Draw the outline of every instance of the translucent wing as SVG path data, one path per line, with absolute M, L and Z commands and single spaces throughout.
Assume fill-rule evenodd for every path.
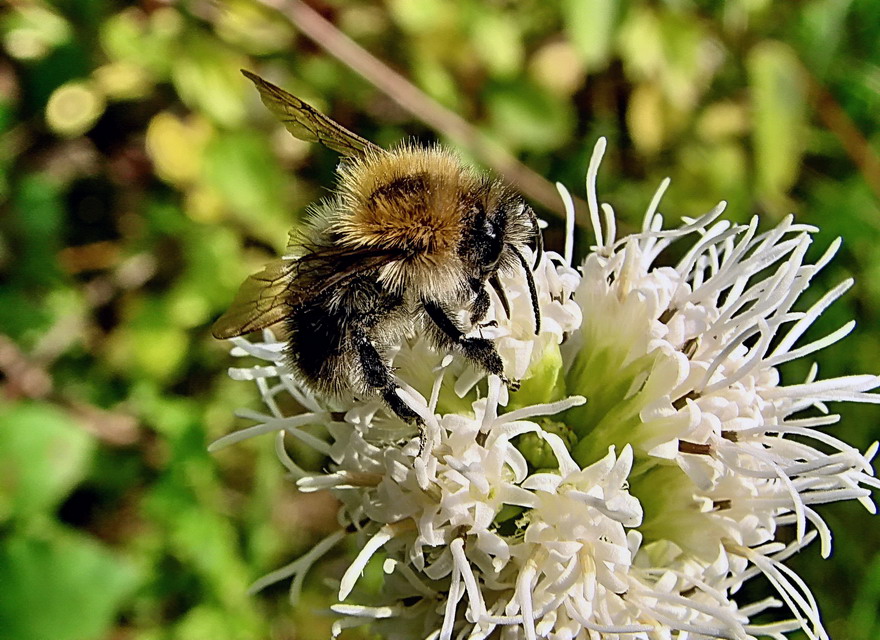
M 382 153 L 386 153 L 383 149 L 343 127 L 298 98 L 269 82 L 246 70 L 242 70 L 243 74 L 255 84 L 265 105 L 285 126 L 292 135 L 307 142 L 317 142 L 345 156 L 353 156 L 362 155 L 368 151 Z
M 211 328 L 215 338 L 226 339 L 238 336 L 267 327 L 284 319 L 294 307 L 304 303 L 360 274 L 379 268 L 401 258 L 402 254 L 398 251 L 379 251 L 372 249 L 351 249 L 329 247 L 310 252 L 296 260 L 279 259 L 270 263 L 260 272 L 249 277 L 241 286 L 229 310 L 218 319 Z
M 380 250 L 364 248 L 355 249 L 349 248 L 327 247 L 306 254 L 296 262 L 296 277 L 288 294 L 288 303 L 294 306 L 307 301 L 335 287 L 342 285 L 355 276 L 380 268 L 385 265 L 403 258 L 403 254 L 398 250 Z
M 219 339 L 226 339 L 238 336 L 267 327 L 283 319 L 288 310 L 286 293 L 291 283 L 296 263 L 288 260 L 277 260 L 267 264 L 262 271 L 247 278 L 240 287 L 231 306 L 212 326 L 212 334 Z

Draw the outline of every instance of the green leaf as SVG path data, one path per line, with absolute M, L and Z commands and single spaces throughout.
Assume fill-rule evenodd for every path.
M 614 0 L 564 0 L 562 4 L 562 16 L 564 21 L 566 34 L 590 69 L 605 67 L 610 56 L 616 22 L 618 2 Z
M 182 54 L 172 66 L 172 80 L 179 95 L 185 104 L 204 113 L 218 123 L 225 126 L 235 126 L 243 120 L 245 112 L 243 97 L 247 85 L 238 70 L 245 65 L 245 58 L 217 41 L 191 32 L 181 50 Z
M 62 201 L 63 195 L 58 183 L 45 175 L 35 173 L 26 175 L 13 187 L 17 192 L 13 195 L 12 208 L 15 239 L 20 242 L 17 253 L 18 259 L 14 276 L 20 281 L 30 286 L 55 284 L 60 276 L 55 255 L 60 246 L 60 235 L 65 213 Z
M 173 555 L 201 580 L 206 593 L 230 609 L 246 605 L 242 613 L 252 604 L 247 601 L 247 587 L 255 577 L 253 568 L 246 564 L 240 554 L 236 533 L 228 519 L 218 514 L 216 507 L 208 507 L 196 502 L 190 494 L 189 486 L 199 490 L 202 500 L 206 500 L 214 482 L 203 441 L 197 443 L 200 450 L 198 455 L 187 451 L 188 444 L 182 439 L 177 442 L 178 467 L 186 467 L 185 471 L 175 471 L 174 476 L 157 485 L 145 501 L 145 509 L 151 520 L 164 526 L 169 533 L 168 542 Z
M 294 218 L 283 206 L 285 179 L 264 135 L 250 132 L 230 132 L 216 137 L 206 148 L 203 168 L 206 182 L 217 191 L 237 216 L 249 226 L 251 231 L 274 246 L 283 247 L 287 238 L 287 232 Z
M 847 21 L 852 10 L 852 0 L 813 2 L 804 5 L 799 27 L 799 51 L 814 73 L 819 76 L 823 76 L 841 55 L 841 47 L 846 46 L 849 35 Z M 813 46 L 819 42 L 822 46 Z
M 26 60 L 40 59 L 55 48 L 69 41 L 72 31 L 70 24 L 60 15 L 37 3 L 22 3 L 16 10 L 6 13 L 0 20 L 0 31 L 8 51 L 14 57 Z
M 0 508 L 0 520 L 12 517 L 25 519 L 40 514 L 51 512 L 86 474 L 93 447 L 92 439 L 67 415 L 48 404 L 16 404 L 0 410 Z
M 496 77 L 512 77 L 522 68 L 523 52 L 522 39 L 519 22 L 513 19 L 512 15 L 481 11 L 476 14 L 470 22 L 472 44 L 478 55 L 488 67 L 490 74 Z
M 794 182 L 799 172 L 806 130 L 805 85 L 801 67 L 796 55 L 787 45 L 780 42 L 766 41 L 758 44 L 750 52 L 747 59 L 754 122 L 753 135 L 757 187 L 760 195 L 773 201 L 782 198 Z
M 447 65 L 433 57 L 425 55 L 420 57 L 417 53 L 414 57 L 414 67 L 412 74 L 416 84 L 434 98 L 455 111 L 459 113 L 462 102 L 460 94 L 461 88 Z
M 569 139 L 574 123 L 574 116 L 569 103 L 557 99 L 540 89 L 523 82 L 494 88 L 487 98 L 493 129 L 504 145 L 512 149 L 526 149 L 534 151 L 546 151 L 558 148 Z
M 620 57 L 629 80 L 639 80 L 647 78 L 657 79 L 658 71 L 665 66 L 665 55 L 661 21 L 653 10 L 647 7 L 639 7 L 629 11 L 617 34 L 620 52 Z
M 147 299 L 140 301 L 130 320 L 116 328 L 108 342 L 108 361 L 120 371 L 124 371 L 129 375 L 155 380 L 166 380 L 175 375 L 183 366 L 188 353 L 190 336 L 185 330 L 175 324 L 175 319 L 169 308 L 169 300 L 167 296 L 161 299 Z
M 66 536 L 53 540 L 37 540 L 20 537 L 10 538 L 0 545 L 0 628 L 4 640 L 90 640 L 105 636 L 117 615 L 119 608 L 135 587 L 139 578 L 133 567 L 96 543 L 84 538 Z
M 393 0 L 387 5 L 392 17 L 403 30 L 413 33 L 431 32 L 441 26 L 446 26 L 452 19 L 455 13 L 455 5 L 451 3 L 445 3 L 440 0 L 422 0 L 415 2 L 408 0 Z
M 176 53 L 185 22 L 177 11 L 156 11 L 148 18 L 140 11 L 133 7 L 108 18 L 100 25 L 99 36 L 102 49 L 111 60 L 128 62 L 144 68 L 158 77 L 166 77 L 178 57 Z

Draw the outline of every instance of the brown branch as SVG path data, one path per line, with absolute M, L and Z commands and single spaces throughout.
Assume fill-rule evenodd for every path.
M 880 159 L 867 140 L 844 109 L 827 88 L 804 67 L 804 75 L 807 79 L 816 110 L 820 118 L 829 130 L 837 137 L 845 151 L 854 163 L 876 198 L 880 201 Z
M 24 353 L 17 344 L 6 335 L 0 334 L 0 377 L 5 378 L 0 384 L 0 396 L 12 401 L 27 399 L 48 401 L 66 412 L 86 431 L 108 444 L 116 446 L 125 446 L 135 443 L 140 436 L 139 421 L 133 416 L 122 412 L 103 409 L 85 402 L 68 397 L 55 390 L 52 377 L 42 364 Z
M 48 372 L 42 367 L 28 359 L 16 343 L 6 335 L 0 334 L 0 374 L 5 378 L 5 382 L 0 388 L 6 398 L 13 401 L 22 398 L 43 398 L 49 395 L 53 390 L 53 381 Z
M 518 160 L 504 148 L 454 112 L 444 107 L 386 64 L 352 40 L 301 0 L 259 0 L 265 5 L 281 12 L 305 35 L 332 56 L 347 66 L 388 96 L 413 116 L 473 153 L 489 166 L 502 175 L 528 198 L 555 214 L 564 215 L 564 208 L 554 185 Z M 575 205 L 578 211 L 586 211 L 586 203 L 576 198 Z

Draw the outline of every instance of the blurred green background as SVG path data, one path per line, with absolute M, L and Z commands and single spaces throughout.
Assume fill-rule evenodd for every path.
M 268 437 L 209 455 L 206 444 L 239 426 L 233 409 L 258 404 L 253 387 L 227 379 L 228 351 L 208 333 L 243 278 L 280 250 L 306 205 L 327 193 L 336 159 L 332 152 L 294 140 L 271 117 L 238 69 L 249 68 L 304 98 L 350 128 L 385 146 L 408 136 L 459 143 L 473 134 L 407 111 L 351 69 L 366 53 L 341 63 L 307 36 L 315 30 L 299 5 L 276 2 L 281 12 L 257 2 L 67 0 L 0 5 L 0 640 L 208 640 L 327 638 L 332 620 L 326 577 L 338 577 L 346 564 L 341 549 L 309 577 L 301 606 L 290 608 L 283 584 L 248 597 L 249 582 L 292 559 L 335 528 L 335 505 L 327 495 L 298 495 L 284 479 Z M 587 157 L 598 135 L 610 138 L 599 191 L 632 230 L 662 177 L 674 180 L 661 208 L 671 223 L 728 199 L 730 217 L 741 221 L 758 211 L 769 225 L 790 211 L 822 228 L 814 255 L 840 234 L 844 248 L 807 296 L 812 300 L 850 274 L 858 285 L 822 317 L 814 337 L 856 316 L 860 328 L 843 343 L 819 355 L 821 376 L 880 371 L 880 164 L 877 159 L 880 106 L 880 7 L 874 0 L 704 1 L 523 0 L 322 0 L 309 3 L 339 31 L 326 44 L 345 34 L 387 65 L 376 72 L 381 80 L 396 70 L 435 103 L 462 117 L 548 181 L 562 181 L 581 198 Z M 836 533 L 834 558 L 823 562 L 813 547 L 792 562 L 814 588 L 833 638 L 859 640 L 880 636 L 878 526 L 857 504 L 823 508 Z M 845 418 L 831 432 L 863 449 L 880 434 L 876 407 L 835 407 Z M 456 144 L 469 159 L 503 169 L 504 160 L 473 145 Z M 536 206 L 551 224 L 546 243 L 561 249 L 560 220 L 553 211 Z M 796 363 L 784 372 L 789 383 L 805 375 L 807 363 Z M 768 588 L 755 580 L 746 597 L 763 597 Z M 583 256 L 591 237 L 581 227 L 578 251 Z

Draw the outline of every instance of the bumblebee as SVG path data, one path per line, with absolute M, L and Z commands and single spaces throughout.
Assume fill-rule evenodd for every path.
M 386 353 L 402 339 L 422 330 L 440 350 L 457 350 L 477 366 L 504 379 L 502 361 L 492 340 L 466 335 L 483 321 L 491 305 L 487 285 L 495 291 L 506 315 L 510 308 L 498 274 L 522 269 L 531 295 L 536 335 L 541 321 L 534 280 L 523 249 L 533 242 L 538 260 L 543 246 L 535 214 L 522 198 L 498 180 L 467 167 L 450 150 L 407 142 L 387 151 L 348 130 L 294 96 L 250 72 L 242 70 L 259 91 L 262 101 L 296 138 L 320 143 L 344 156 L 337 169 L 337 187 L 332 196 L 313 206 L 306 228 L 291 232 L 289 255 L 272 262 L 243 283 L 229 310 L 212 325 L 213 336 L 224 340 L 282 322 L 286 330 L 286 359 L 296 377 L 318 394 L 378 396 L 404 421 L 422 424 L 417 414 L 402 400 Z M 457 319 L 463 308 L 470 323 Z

